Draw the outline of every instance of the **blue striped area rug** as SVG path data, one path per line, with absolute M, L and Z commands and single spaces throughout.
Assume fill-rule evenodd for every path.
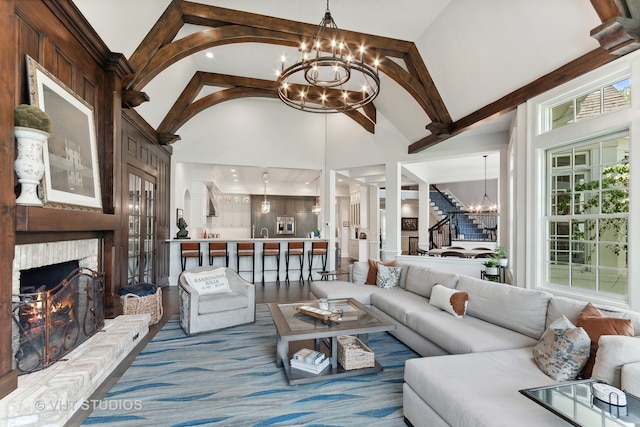
M 369 346 L 384 369 L 379 373 L 290 386 L 282 369 L 275 366 L 276 331 L 266 304 L 257 305 L 256 323 L 189 337 L 182 330 L 177 319 L 172 319 L 164 326 L 135 359 L 130 367 L 101 402 L 91 402 L 95 408 L 83 424 L 94 426 L 365 426 L 403 426 L 402 391 L 404 366 L 405 360 L 419 356 L 388 333 L 369 334 Z

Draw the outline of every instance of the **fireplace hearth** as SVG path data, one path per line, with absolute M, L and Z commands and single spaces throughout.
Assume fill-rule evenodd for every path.
M 44 369 L 59 360 L 104 327 L 105 320 L 104 311 L 104 280 L 103 275 L 87 268 L 78 268 L 73 271 L 56 286 L 50 287 L 43 285 L 37 288 L 31 287 L 32 291 L 14 295 L 12 307 L 13 319 L 19 333 L 19 347 L 15 355 L 16 366 L 20 375 Z

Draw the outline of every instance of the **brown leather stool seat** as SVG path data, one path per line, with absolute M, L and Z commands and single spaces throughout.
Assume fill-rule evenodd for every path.
M 213 265 L 214 261 L 214 258 L 218 258 L 225 257 L 225 262 L 224 266 L 227 267 L 229 266 L 229 261 L 228 246 L 227 242 L 209 242 L 209 265 Z
M 238 242 L 237 247 L 237 271 L 238 273 L 251 271 L 252 275 L 251 283 L 254 283 L 255 275 L 255 243 L 251 242 Z M 244 257 L 251 257 L 251 270 L 240 270 L 241 257 L 242 259 Z
M 286 283 L 289 284 L 289 277 L 290 261 L 291 257 L 298 258 L 300 275 L 298 281 L 304 283 L 303 274 L 304 250 L 304 242 L 288 242 L 288 248 L 285 253 L 286 269 Z
M 315 256 L 321 256 L 322 270 L 320 271 L 326 271 L 327 258 L 328 250 L 328 242 L 324 241 L 325 242 L 312 242 L 312 246 L 310 250 L 307 251 L 308 258 L 309 272 L 307 281 L 308 279 L 309 283 L 312 279 L 313 262 Z
M 198 265 L 202 267 L 202 255 L 200 251 L 200 244 L 197 242 L 185 242 L 180 244 L 181 252 L 181 261 L 182 271 L 185 271 L 187 258 L 198 258 Z
M 263 244 L 262 261 L 262 283 L 264 286 L 265 280 L 265 272 L 270 271 L 276 271 L 276 282 L 279 283 L 280 255 L 280 242 L 266 242 Z M 265 262 L 267 257 L 275 257 L 276 265 L 275 270 L 271 269 L 271 270 L 265 268 Z

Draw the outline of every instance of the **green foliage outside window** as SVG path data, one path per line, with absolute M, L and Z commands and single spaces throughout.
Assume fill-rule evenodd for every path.
M 601 181 L 597 180 L 576 184 L 573 190 L 569 189 L 565 190 L 568 194 L 559 201 L 558 212 L 566 215 L 570 213 L 570 205 L 576 194 L 590 194 L 595 191 L 595 193 L 581 204 L 574 207 L 575 215 L 594 213 L 610 214 L 629 213 L 629 163 L 606 167 L 603 169 Z M 615 241 L 626 243 L 621 245 L 606 245 L 617 257 L 627 252 L 627 218 L 601 218 L 599 222 L 598 237 L 605 235 L 613 236 Z M 590 220 L 585 222 L 587 226 L 584 231 L 577 227 L 573 227 L 572 236 L 574 240 L 586 240 L 586 235 L 595 236 L 596 221 Z M 594 251 L 595 247 L 590 251 Z

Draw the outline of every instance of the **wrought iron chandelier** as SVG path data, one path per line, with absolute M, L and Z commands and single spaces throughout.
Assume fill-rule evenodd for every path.
M 473 206 L 469 209 L 473 212 L 482 213 L 480 212 L 498 213 L 498 208 L 497 204 L 493 203 L 489 197 L 487 193 L 487 155 L 484 155 L 484 195 L 480 203 L 476 207 Z
M 270 202 L 267 201 L 267 194 L 266 196 L 267 188 L 268 176 L 268 172 L 265 171 L 263 174 L 264 188 L 264 199 L 261 205 L 261 214 L 265 214 L 270 212 Z
M 300 55 L 298 62 L 285 69 L 286 59 L 283 54 L 281 68 L 276 81 L 279 98 L 287 105 L 300 110 L 317 113 L 334 113 L 351 111 L 362 107 L 376 99 L 380 89 L 380 80 L 378 72 L 378 59 L 373 60 L 373 66 L 367 64 L 364 45 L 359 46 L 357 55 L 353 54 L 332 17 L 329 8 L 329 0 L 327 0 L 327 9 L 318 29 L 312 44 L 302 42 L 299 49 Z

